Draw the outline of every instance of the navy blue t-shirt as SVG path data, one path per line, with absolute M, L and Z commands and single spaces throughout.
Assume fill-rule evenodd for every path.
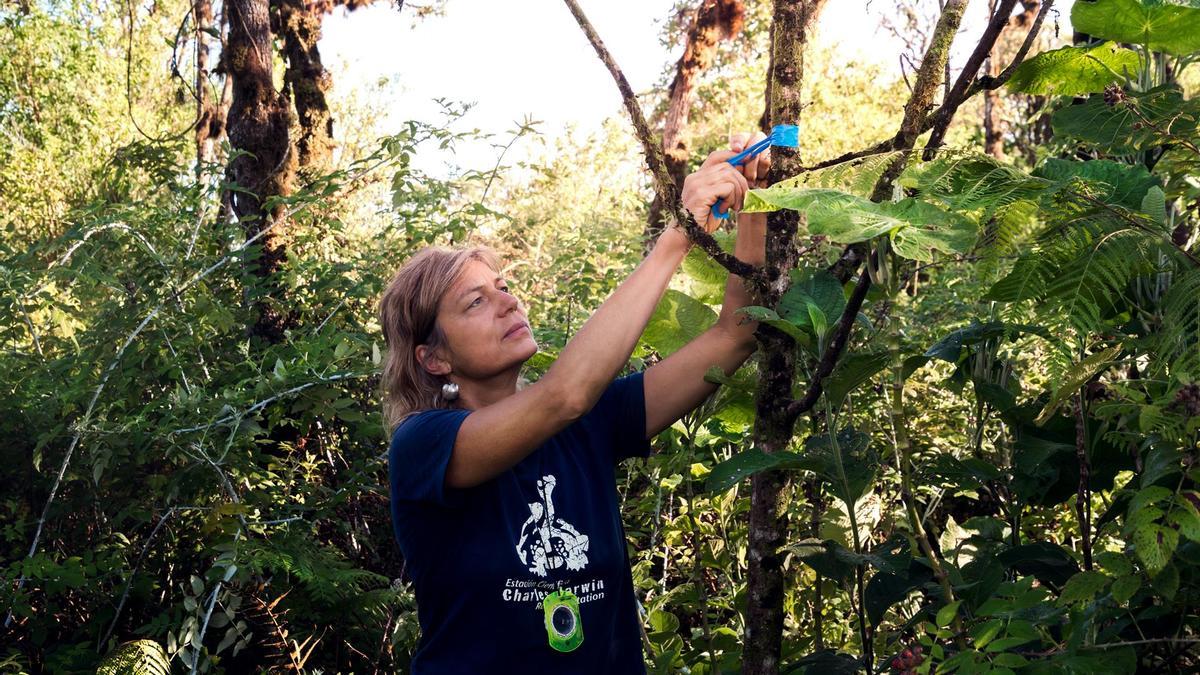
M 393 526 L 415 589 L 422 636 L 412 663 L 414 675 L 452 673 L 645 673 L 639 625 L 615 483 L 614 465 L 625 457 L 649 455 L 650 445 L 645 436 L 645 402 L 642 372 L 614 380 L 592 410 L 542 444 L 519 463 L 492 480 L 465 490 L 444 487 L 444 476 L 459 428 L 470 410 L 428 410 L 410 416 L 393 433 L 389 459 Z M 574 651 L 562 653 L 549 646 L 541 598 L 559 588 L 569 589 L 578 598 L 584 640 Z

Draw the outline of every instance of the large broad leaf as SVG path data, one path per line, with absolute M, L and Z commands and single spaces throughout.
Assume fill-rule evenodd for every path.
M 846 304 L 845 297 L 841 283 L 830 273 L 821 269 L 814 270 L 794 270 L 790 273 L 792 284 L 780 299 L 778 310 L 780 316 L 800 328 L 811 331 L 819 337 L 824 333 L 824 329 L 836 321 L 840 316 Z
M 1047 181 L 1031 177 L 1023 171 L 999 162 L 994 158 L 983 154 L 948 151 L 928 162 L 913 162 L 904 171 L 898 181 L 903 187 L 918 190 L 925 201 L 938 203 L 957 213 L 978 214 L 977 222 L 986 222 L 1000 210 L 1019 203 L 1040 201 L 1051 186 Z
M 683 261 L 682 268 L 690 280 L 692 294 L 702 301 L 716 304 L 722 301 L 729 272 L 699 247 L 693 247 Z M 713 236 L 717 239 L 721 249 L 731 253 L 733 249 L 734 235 L 714 231 Z
M 871 486 L 880 463 L 879 452 L 871 446 L 869 435 L 848 427 L 841 430 L 834 436 L 827 434 L 809 437 L 805 442 L 805 454 L 818 465 L 816 470 L 823 479 L 829 483 L 831 491 L 850 509 L 863 497 Z
M 1000 563 L 1024 575 L 1032 575 L 1041 582 L 1055 588 L 1061 588 L 1073 576 L 1079 572 L 1078 565 L 1068 552 L 1061 547 L 1049 542 L 1037 542 L 1011 548 L 1000 553 L 997 558 Z
M 889 233 L 898 254 L 911 259 L 931 262 L 934 249 L 946 252 L 966 252 L 975 242 L 977 228 L 971 220 L 930 203 L 909 198 L 897 202 L 875 203 L 857 196 L 830 189 L 774 187 L 747 192 L 745 212 L 771 211 L 783 208 L 807 212 L 808 234 L 825 236 L 835 243 L 844 244 L 860 242 Z
M 1200 51 L 1200 8 L 1169 4 L 1160 0 L 1078 0 L 1072 7 L 1071 22 L 1075 31 L 1117 42 L 1144 45 L 1153 51 L 1159 51 L 1181 56 Z
M 860 659 L 848 654 L 835 652 L 827 649 L 808 655 L 795 662 L 787 672 L 787 675 L 856 675 L 863 671 L 863 665 Z
M 1109 160 L 1074 161 L 1055 158 L 1049 158 L 1038 167 L 1032 174 L 1057 182 L 1065 182 L 1074 177 L 1078 177 L 1100 188 L 1099 198 L 1109 203 L 1114 203 L 1136 211 L 1141 208 L 1143 200 L 1151 188 L 1162 184 L 1158 177 L 1152 176 L 1143 165 L 1131 165 Z
M 1165 143 L 1168 139 L 1163 132 L 1169 128 L 1171 134 L 1185 136 L 1196 132 L 1200 109 L 1200 102 L 1184 99 L 1180 90 L 1172 86 L 1162 86 L 1140 93 L 1131 94 L 1126 101 L 1109 105 L 1098 95 L 1081 104 L 1064 106 L 1052 115 L 1051 124 L 1055 136 L 1068 136 L 1092 145 L 1109 154 L 1127 154 Z M 1145 124 L 1139 117 L 1144 117 L 1153 124 Z
M 758 306 L 747 306 L 739 309 L 737 313 L 744 316 L 748 319 L 771 326 L 787 334 L 801 344 L 805 345 L 810 344 L 811 340 L 796 323 L 783 318 L 775 311 L 769 308 Z
M 810 219 L 849 208 L 858 209 L 870 208 L 870 200 L 835 189 L 806 187 L 795 185 L 789 179 L 767 188 L 753 189 L 747 192 L 742 212 L 746 213 L 769 212 L 785 209 L 808 212 Z
M 1035 257 L 1027 256 L 1018 259 L 1007 276 L 1001 279 L 983 296 L 983 300 L 1003 302 L 1017 302 L 1041 296 L 1045 290 L 1048 280 L 1048 268 L 1042 261 Z
M 891 357 L 887 351 L 852 353 L 842 358 L 833 372 L 824 383 L 824 390 L 831 406 L 835 410 L 839 409 L 846 396 L 854 389 L 866 382 L 889 365 Z
M 981 323 L 973 322 L 969 325 L 952 332 L 930 347 L 923 355 L 929 358 L 935 358 L 956 364 L 964 355 L 963 348 L 975 345 L 994 338 L 1013 339 L 1025 333 L 1032 333 L 1050 339 L 1049 333 L 1043 327 L 1023 324 L 1012 324 L 996 321 Z
M 1091 46 L 1077 47 L 1069 46 L 1041 53 L 1023 62 L 1014 72 L 1007 85 L 1012 91 L 1039 95 L 1059 95 L 1072 96 L 1103 91 L 1106 86 L 1114 82 L 1123 82 L 1126 77 L 1133 78 L 1138 71 L 1140 62 L 1137 52 L 1109 42 Z
M 706 489 L 713 492 L 724 492 L 744 479 L 758 472 L 770 469 L 806 469 L 815 471 L 820 468 L 820 463 L 796 453 L 788 452 L 765 453 L 757 447 L 739 453 L 715 466 L 706 478 Z
M 1133 646 L 1114 648 L 1110 645 L 1103 645 L 1110 648 L 1076 652 L 1071 651 L 1054 655 L 1048 659 L 1032 661 L 1022 672 L 1031 675 L 1124 675 L 1138 671 L 1138 655 Z
M 892 238 L 893 245 L 897 253 L 906 258 L 926 262 L 933 262 L 933 251 L 965 253 L 974 245 L 977 235 L 977 227 L 971 220 L 952 212 L 944 210 L 929 203 L 912 199 L 905 199 L 898 202 L 878 205 L 881 209 L 906 225 L 894 231 Z
M 879 624 L 888 609 L 897 602 L 904 599 L 912 592 L 932 580 L 932 572 L 926 564 L 915 562 L 905 569 L 892 571 L 881 571 L 872 576 L 864 591 L 864 606 L 869 621 L 873 626 Z
M 665 357 L 678 350 L 712 326 L 717 320 L 716 312 L 705 304 L 681 292 L 670 289 L 664 295 L 651 317 L 642 336 L 642 341 Z

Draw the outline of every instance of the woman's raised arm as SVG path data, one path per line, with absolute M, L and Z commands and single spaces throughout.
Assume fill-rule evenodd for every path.
M 589 411 L 625 364 L 671 279 L 691 245 L 682 229 L 675 226 L 667 228 L 657 239 L 654 248 L 569 341 L 554 364 L 539 381 L 495 403 L 476 410 L 466 417 L 458 432 L 445 480 L 448 487 L 469 487 L 483 483 L 519 462 L 547 439 Z M 723 161 L 734 153 L 720 152 L 711 154 L 699 171 L 686 178 L 682 201 L 709 232 L 720 224 L 709 215 L 709 208 L 720 198 L 731 208 L 740 208 L 748 185 L 741 172 Z

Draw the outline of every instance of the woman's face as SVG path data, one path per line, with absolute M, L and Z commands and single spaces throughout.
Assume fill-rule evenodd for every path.
M 486 379 L 521 365 L 537 352 L 538 346 L 533 337 L 524 310 L 517 299 L 508 292 L 507 284 L 502 277 L 483 262 L 470 259 L 456 281 L 440 301 L 437 320 L 446 338 L 450 369 L 459 378 Z

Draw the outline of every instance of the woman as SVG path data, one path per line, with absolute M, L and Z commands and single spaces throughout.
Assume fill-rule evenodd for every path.
M 649 455 L 649 439 L 696 407 L 716 389 L 702 377 L 714 365 L 731 374 L 753 353 L 755 324 L 734 313 L 751 301 L 739 278 L 730 277 L 718 323 L 683 348 L 643 372 L 616 379 L 691 244 L 684 230 L 673 223 L 659 236 L 652 251 L 579 330 L 541 380 L 518 390 L 519 369 L 537 350 L 524 311 L 500 274 L 498 260 L 487 249 L 451 250 L 430 247 L 414 255 L 398 272 L 381 299 L 380 317 L 388 347 L 384 369 L 385 411 L 392 437 L 389 460 L 394 530 L 415 588 L 422 637 L 412 662 L 413 673 L 644 673 L 637 610 L 615 488 L 614 465 L 623 458 Z M 769 161 L 764 155 L 737 169 L 724 161 L 745 146 L 749 135 L 737 135 L 730 151 L 714 152 L 683 184 L 682 201 L 707 232 L 721 223 L 709 214 L 712 205 L 740 209 L 746 190 L 763 182 Z M 734 254 L 749 263 L 762 264 L 765 217 L 747 214 L 740 219 Z

